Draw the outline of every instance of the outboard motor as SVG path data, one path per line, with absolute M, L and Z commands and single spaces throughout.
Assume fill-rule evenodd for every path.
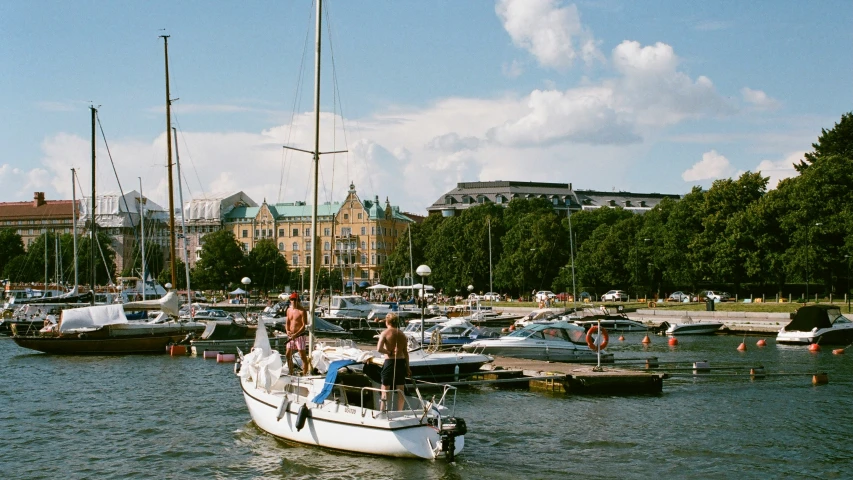
M 445 452 L 445 456 L 448 462 L 453 462 L 455 453 L 455 441 L 456 437 L 465 435 L 467 431 L 466 423 L 463 418 L 451 417 L 438 419 L 438 432 L 441 438 L 442 451 Z

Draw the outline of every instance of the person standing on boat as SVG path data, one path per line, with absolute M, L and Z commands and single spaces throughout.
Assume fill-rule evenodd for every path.
M 294 369 L 292 355 L 298 351 L 303 364 L 303 374 L 308 373 L 307 342 L 306 317 L 305 310 L 301 307 L 298 294 L 294 292 L 290 296 L 290 308 L 287 309 L 285 329 L 289 339 L 285 354 L 289 372 L 293 375 Z
M 408 345 L 407 338 L 398 328 L 399 318 L 397 314 L 392 312 L 385 316 L 386 330 L 380 334 L 377 348 L 378 352 L 386 356 L 381 372 L 382 393 L 380 410 L 387 410 L 387 396 L 389 391 L 397 390 L 396 410 L 402 410 L 405 402 L 404 395 L 404 384 L 406 376 L 411 376 L 409 365 Z

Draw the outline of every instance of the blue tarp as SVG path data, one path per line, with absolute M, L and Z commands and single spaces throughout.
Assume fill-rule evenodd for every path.
M 333 361 L 329 366 L 325 380 L 323 389 L 311 401 L 317 404 L 321 403 L 329 396 L 333 389 L 339 369 L 358 362 L 347 359 L 345 360 L 341 360 Z

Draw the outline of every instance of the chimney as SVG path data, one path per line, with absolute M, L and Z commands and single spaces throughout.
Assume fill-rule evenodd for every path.
M 44 196 L 44 192 L 34 192 L 33 203 L 33 207 L 38 207 L 43 205 L 47 203 L 46 202 Z

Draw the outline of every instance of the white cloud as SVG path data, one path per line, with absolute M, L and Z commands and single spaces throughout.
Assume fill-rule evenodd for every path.
M 530 52 L 542 66 L 560 69 L 565 69 L 571 66 L 579 56 L 586 64 L 603 58 L 590 32 L 581 25 L 579 14 L 576 5 L 562 6 L 561 0 L 500 0 L 495 8 L 514 44 Z
M 727 158 L 714 150 L 712 150 L 703 154 L 702 160 L 695 164 L 689 169 L 682 173 L 682 179 L 687 182 L 692 182 L 732 177 L 736 172 Z
M 763 176 L 769 177 L 768 187 L 772 189 L 777 187 L 779 182 L 783 179 L 797 176 L 798 174 L 793 165 L 803 159 L 806 151 L 798 151 L 788 154 L 783 160 L 762 160 L 756 168 L 756 172 L 761 172 Z
M 755 90 L 745 87 L 740 90 L 744 100 L 759 110 L 774 110 L 780 107 L 781 103 L 777 100 L 770 97 L 763 91 L 759 90 Z
M 523 68 L 521 64 L 518 60 L 513 60 L 512 62 L 503 64 L 501 69 L 504 76 L 508 78 L 516 78 L 520 76 L 523 72 Z

